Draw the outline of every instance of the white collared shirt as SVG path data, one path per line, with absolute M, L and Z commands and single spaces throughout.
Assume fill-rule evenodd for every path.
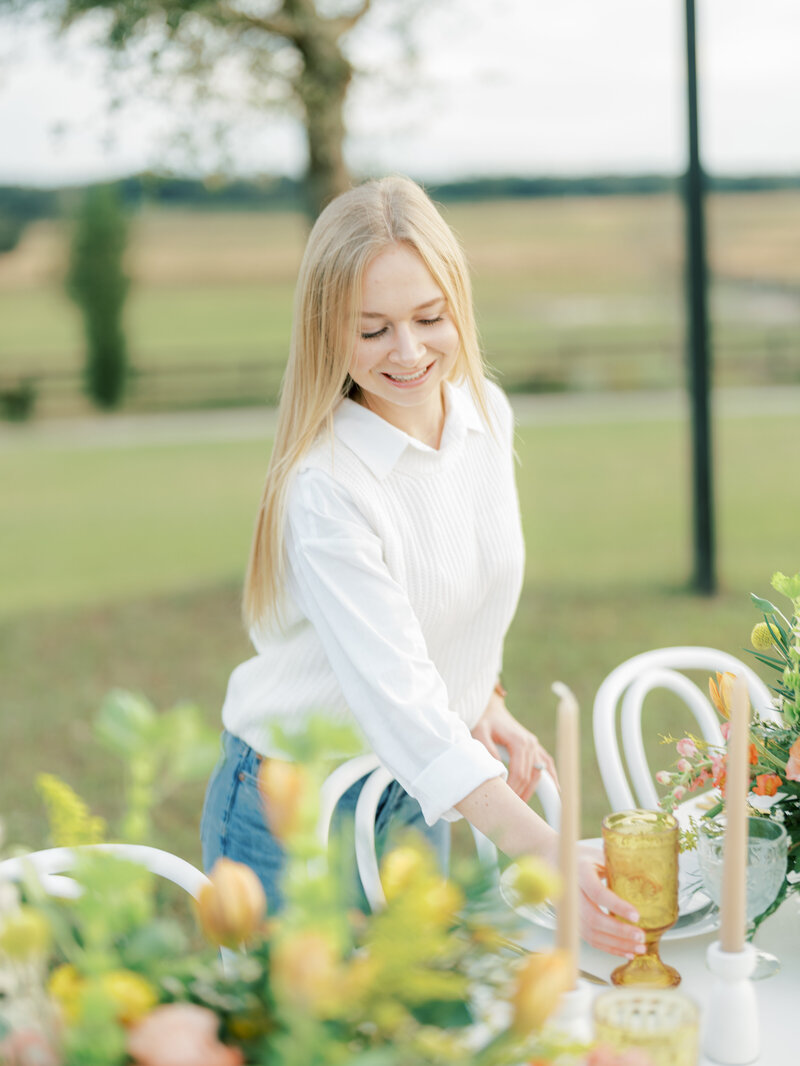
M 223 711 L 224 726 L 262 754 L 278 754 L 269 738 L 275 721 L 290 729 L 301 728 L 305 715 L 322 712 L 338 720 L 354 720 L 368 745 L 405 789 L 419 801 L 427 822 L 459 817 L 452 807 L 482 783 L 506 771 L 470 733 L 485 709 L 501 667 L 504 636 L 515 612 L 522 584 L 524 551 L 513 465 L 513 417 L 507 400 L 497 385 L 486 384 L 493 432 L 486 426 L 466 386 L 445 385 L 445 422 L 439 450 L 432 449 L 351 400 L 344 400 L 334 414 L 334 439 L 323 433 L 301 463 L 289 491 L 286 532 L 287 578 L 284 629 L 251 633 L 258 654 L 233 671 Z

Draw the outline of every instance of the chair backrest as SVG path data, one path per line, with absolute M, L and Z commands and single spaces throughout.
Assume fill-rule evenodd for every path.
M 668 689 L 680 697 L 695 716 L 704 739 L 715 746 L 723 744 L 718 716 L 704 690 L 679 671 L 694 670 L 729 672 L 745 677 L 752 705 L 762 718 L 779 719 L 770 690 L 748 665 L 724 651 L 700 646 L 655 649 L 635 656 L 615 668 L 600 685 L 594 702 L 593 727 L 596 752 L 602 778 L 612 810 L 617 811 L 635 807 L 654 808 L 658 806 L 658 798 L 642 740 L 642 709 L 646 695 L 657 688 Z M 620 718 L 622 746 L 630 777 L 630 782 L 624 767 L 617 740 L 617 713 L 621 701 Z
M 322 843 L 327 844 L 332 814 L 338 800 L 352 784 L 369 774 L 359 794 L 354 815 L 355 853 L 358 873 L 367 901 L 373 911 L 381 909 L 387 903 L 381 884 L 374 832 L 377 809 L 382 795 L 393 779 L 391 773 L 380 765 L 375 755 L 357 756 L 342 765 L 331 774 L 323 785 L 321 811 L 318 823 L 318 835 Z M 559 830 L 561 805 L 558 790 L 551 776 L 543 770 L 537 789 L 537 794 L 549 824 Z M 487 837 L 471 826 L 479 861 L 488 868 L 497 869 L 497 848 Z
M 61 875 L 73 869 L 79 852 L 95 850 L 106 852 L 131 862 L 136 863 L 182 888 L 193 897 L 197 898 L 201 886 L 210 880 L 203 873 L 185 860 L 173 854 L 150 846 L 118 843 L 109 843 L 69 848 L 62 847 L 43 850 L 8 859 L 0 862 L 0 880 L 20 880 L 27 869 L 33 868 L 46 891 L 52 895 L 62 897 L 74 896 L 81 890 L 74 880 Z

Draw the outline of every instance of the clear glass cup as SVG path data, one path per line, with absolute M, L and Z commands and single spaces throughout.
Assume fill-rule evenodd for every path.
M 645 931 L 645 953 L 637 956 L 611 973 L 611 980 L 616 985 L 644 985 L 661 988 L 678 986 L 681 975 L 659 958 L 658 947 L 662 934 L 676 922 L 678 917 L 678 869 L 679 837 L 678 824 L 674 816 L 664 811 L 635 809 L 613 813 L 605 817 L 602 824 L 607 883 L 613 892 L 636 907 L 640 916 L 638 926 Z
M 746 883 L 746 901 L 747 939 L 753 941 L 756 919 L 766 911 L 776 898 L 785 877 L 788 852 L 788 835 L 783 825 L 768 818 L 751 816 L 748 820 L 748 837 Z M 701 823 L 698 833 L 698 849 L 699 865 L 705 892 L 716 905 L 720 905 L 722 890 L 724 835 L 724 817 Z M 758 979 L 770 976 L 780 970 L 780 961 L 775 955 L 756 948 L 756 965 L 751 978 Z
M 653 1066 L 696 1066 L 699 1055 L 699 1012 L 695 1003 L 683 994 L 672 990 L 628 989 L 614 989 L 597 995 L 593 1007 L 594 1030 L 597 1043 L 616 1050 L 637 1049 L 647 1054 Z

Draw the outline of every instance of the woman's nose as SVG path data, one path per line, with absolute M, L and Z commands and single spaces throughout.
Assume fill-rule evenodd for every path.
M 399 362 L 405 365 L 415 365 L 424 353 L 425 347 L 410 327 L 402 326 L 397 328 L 396 339 L 396 344 L 391 355 Z

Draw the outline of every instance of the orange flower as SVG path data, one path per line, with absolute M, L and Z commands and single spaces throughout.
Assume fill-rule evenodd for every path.
M 732 693 L 732 687 L 736 678 L 735 674 L 729 672 L 721 673 L 717 672 L 716 676 L 717 680 L 716 685 L 713 679 L 709 679 L 709 691 L 712 702 L 720 714 L 726 719 L 730 717 L 730 713 Z
M 266 898 L 259 878 L 251 868 L 241 863 L 223 857 L 218 859 L 211 870 L 209 883 L 202 885 L 197 898 L 197 912 L 203 932 L 212 943 L 233 948 L 253 937 L 262 927 L 266 909 Z
M 309 1012 L 319 1017 L 324 1016 L 333 1010 L 339 1000 L 343 985 L 335 944 L 330 937 L 321 932 L 310 930 L 302 930 L 285 935 L 272 950 L 271 963 L 272 975 L 279 993 L 291 1006 L 302 1012 Z
M 758 762 L 758 755 L 755 743 L 750 743 L 749 748 L 749 765 L 756 765 Z
M 756 777 L 757 785 L 752 790 L 756 795 L 767 796 L 774 796 L 782 782 L 781 777 L 775 774 L 761 774 Z
M 525 1035 L 540 1028 L 557 1007 L 563 993 L 569 988 L 571 973 L 569 953 L 560 949 L 552 952 L 530 955 L 518 972 L 516 987 L 511 1000 L 513 1011 L 512 1029 L 519 1035 Z
M 309 793 L 309 779 L 308 772 L 298 764 L 272 758 L 262 760 L 258 775 L 258 786 L 265 810 L 270 829 L 279 840 L 284 841 L 299 830 L 302 820 L 304 801 Z
M 789 757 L 786 768 L 785 775 L 787 780 L 796 781 L 800 781 L 800 737 L 798 737 L 791 746 L 789 750 Z
M 221 1043 L 218 1036 L 219 1019 L 210 1009 L 187 1003 L 171 1003 L 156 1008 L 132 1029 L 128 1038 L 127 1051 L 137 1066 L 242 1066 L 245 1059 L 241 1050 Z

